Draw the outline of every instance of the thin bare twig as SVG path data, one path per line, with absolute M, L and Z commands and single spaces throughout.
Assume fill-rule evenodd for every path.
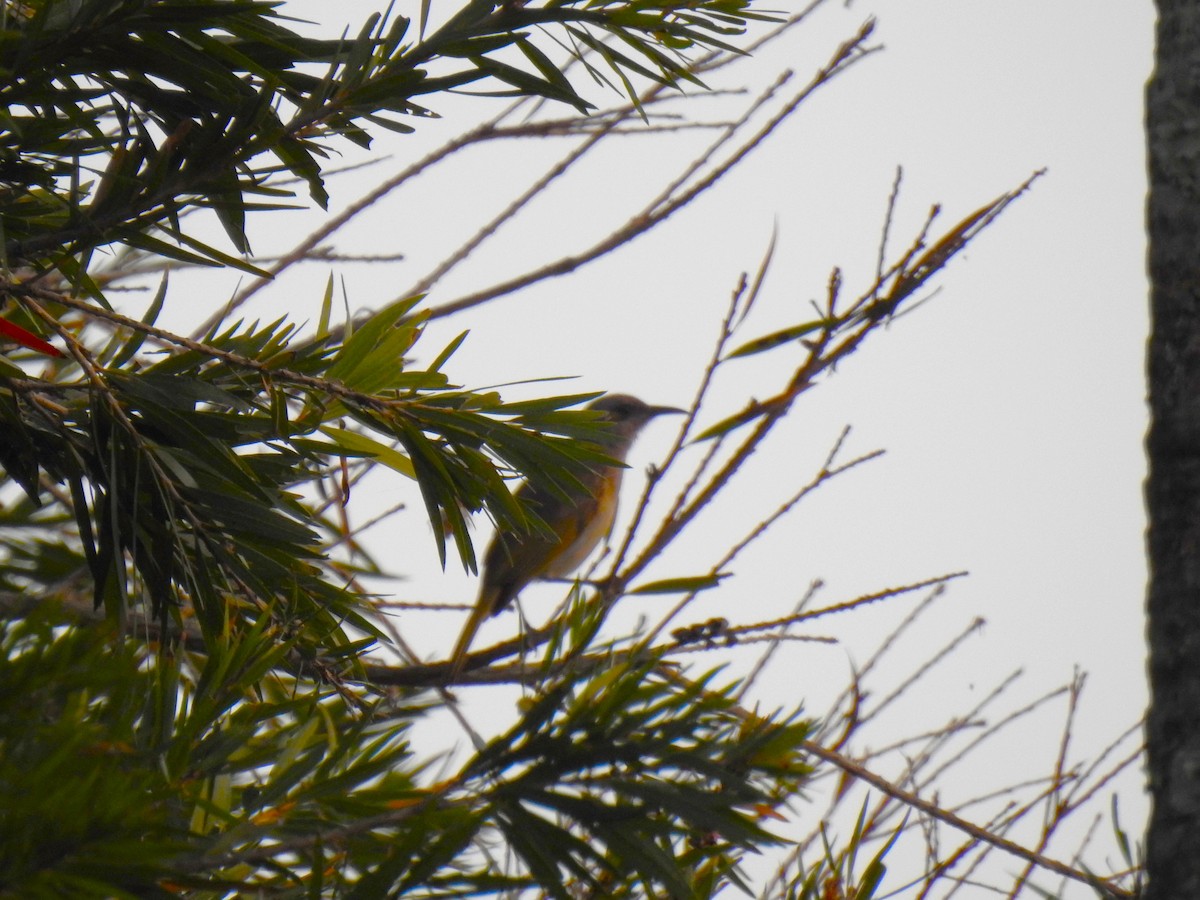
M 1077 870 L 1061 862 L 1030 850 L 1009 840 L 1000 837 L 910 792 L 900 788 L 841 754 L 811 742 L 806 742 L 805 750 L 906 805 L 942 822 L 968 835 L 977 841 L 990 845 L 1011 855 L 1068 878 L 1088 885 L 1111 897 L 1127 897 L 1128 893 L 1115 888 L 1108 882 L 1088 873 Z
M 434 307 L 430 311 L 431 318 L 446 317 L 508 294 L 543 280 L 571 272 L 663 222 L 710 188 L 768 137 L 774 130 L 793 114 L 803 101 L 834 77 L 872 51 L 864 46 L 875 24 L 869 20 L 856 36 L 839 47 L 830 62 L 768 122 L 704 177 L 667 203 L 660 203 L 637 214 L 624 226 L 580 253 L 566 256 L 537 269 Z

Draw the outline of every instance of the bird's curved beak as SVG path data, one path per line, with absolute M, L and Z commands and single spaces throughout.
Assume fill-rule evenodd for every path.
M 651 418 L 662 415 L 677 414 L 686 414 L 686 410 L 674 407 L 664 406 L 652 406 L 648 408 L 648 417 Z

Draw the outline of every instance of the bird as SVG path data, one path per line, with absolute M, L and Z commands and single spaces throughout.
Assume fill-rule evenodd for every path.
M 570 576 L 612 530 L 624 467 L 598 465 L 583 472 L 562 494 L 526 480 L 517 490 L 514 498 L 533 513 L 543 526 L 526 530 L 498 529 L 484 555 L 479 596 L 451 654 L 449 671 L 451 680 L 461 672 L 472 641 L 485 619 L 506 609 L 526 585 L 538 578 L 564 578 Z M 627 394 L 606 394 L 586 407 L 600 413 L 609 427 L 593 440 L 601 451 L 613 460 L 623 463 L 637 435 L 650 420 L 663 414 L 682 414 L 685 410 L 664 406 L 652 406 Z

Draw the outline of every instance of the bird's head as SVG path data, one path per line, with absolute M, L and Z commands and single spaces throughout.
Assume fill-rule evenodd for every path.
M 617 458 L 623 459 L 637 434 L 652 419 L 663 414 L 684 414 L 684 410 L 672 407 L 648 405 L 634 396 L 623 394 L 608 394 L 590 403 L 588 408 L 602 413 L 605 420 L 611 424 L 609 431 L 599 442 L 603 444 L 607 452 Z

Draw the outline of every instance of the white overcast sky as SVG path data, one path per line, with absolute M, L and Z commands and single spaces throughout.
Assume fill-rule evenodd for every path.
M 627 390 L 655 403 L 687 404 L 738 273 L 755 266 L 777 224 L 776 263 L 745 336 L 798 320 L 837 264 L 853 289 L 872 273 L 883 212 L 897 165 L 905 171 L 894 241 L 904 240 L 932 203 L 943 203 L 947 225 L 1044 167 L 1047 175 L 940 278 L 934 299 L 871 340 L 828 384 L 807 397 L 709 527 L 651 573 L 663 577 L 705 569 L 726 538 L 768 510 L 778 491 L 807 481 L 844 425 L 853 426 L 847 453 L 886 448 L 885 457 L 823 490 L 736 567 L 736 576 L 686 620 L 721 614 L 740 622 L 785 615 L 812 579 L 823 579 L 826 602 L 963 568 L 972 576 L 955 583 L 914 653 L 930 650 L 980 616 L 988 624 L 921 700 L 931 708 L 964 703 L 1014 669 L 1026 671 L 1016 697 L 1029 699 L 1084 668 L 1090 679 L 1075 739 L 1093 750 L 1138 719 L 1144 706 L 1143 359 L 1148 303 L 1144 272 L 1142 95 L 1152 62 L 1153 9 L 1149 0 L 1101 4 L 1080 0 L 857 0 L 827 3 L 799 32 L 744 67 L 739 80 L 759 88 L 784 67 L 806 79 L 869 15 L 878 18 L 875 42 L 885 48 L 820 92 L 739 171 L 673 222 L 616 256 L 493 306 L 433 324 L 422 346 L 427 360 L 458 331 L 472 330 L 448 371 L 466 387 L 565 374 L 578 381 L 516 389 L 513 395 L 581 390 Z M 528 144 L 480 151 L 393 198 L 340 241 L 343 247 L 406 254 L 400 266 L 340 269 L 355 309 L 393 299 L 454 247 L 454 239 L 519 191 L 560 146 Z M 434 306 L 533 261 L 579 248 L 649 193 L 695 144 L 630 137 L 599 156 L 531 216 L 430 292 Z M 371 546 L 409 580 L 390 585 L 396 599 L 473 601 L 475 582 L 454 568 L 440 572 L 415 487 L 396 477 L 356 503 L 409 501 L 409 511 L 371 534 Z M 817 711 L 897 616 L 860 613 L 817 628 L 841 643 L 790 650 L 758 693 L 765 705 L 808 702 Z M 710 421 L 773 389 L 783 365 L 748 363 L 721 385 Z M 397 157 L 387 173 L 469 122 L 471 104 L 454 104 L 416 136 L 384 143 Z M 264 295 L 261 315 L 312 308 L 327 274 L 312 267 Z M 402 620 L 406 636 L 434 658 L 446 653 L 461 616 L 448 613 Z M 1024 745 L 1031 774 L 1048 772 L 1058 739 L 1053 716 Z M 670 425 L 649 429 L 632 456 L 635 476 L 670 444 Z M 323 20 L 356 23 L 377 4 L 359 0 L 323 6 Z M 354 199 L 379 175 L 333 181 L 334 209 Z M 265 233 L 251 233 L 260 252 L 286 246 L 290 225 Z M 1127 816 L 1137 821 L 1140 773 L 1121 783 Z M 530 592 L 526 610 L 537 621 L 561 591 Z M 515 618 L 494 619 L 481 641 L 513 634 Z

